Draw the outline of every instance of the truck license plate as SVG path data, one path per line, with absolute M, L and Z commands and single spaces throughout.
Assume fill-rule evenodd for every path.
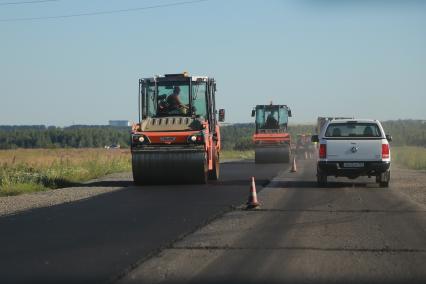
M 342 165 L 346 168 L 357 168 L 364 167 L 364 163 L 354 162 L 350 163 L 345 163 Z

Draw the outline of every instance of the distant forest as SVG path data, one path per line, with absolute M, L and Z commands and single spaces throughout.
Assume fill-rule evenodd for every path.
M 118 144 L 123 147 L 128 147 L 130 139 L 129 133 L 130 127 L 93 126 L 84 126 L 78 125 L 62 128 L 50 126 L 48 127 L 35 125 L 37 126 L 0 126 L 0 149 L 29 148 L 97 148 L 107 146 L 114 144 Z
M 86 126 L 78 125 L 62 128 L 50 126 L 50 127 L 36 125 L 34 126 L 0 126 L 0 149 L 31 148 L 95 148 L 118 144 L 122 147 L 129 147 L 130 137 L 130 127 L 94 126 Z M 426 147 L 426 122 L 417 120 L 399 120 L 395 121 L 387 121 L 382 123 L 387 133 L 393 135 L 393 140 L 392 144 L 398 146 L 417 146 Z M 251 137 L 254 131 L 254 124 L 246 123 L 248 124 L 236 124 L 223 126 L 221 129 L 223 148 L 229 150 L 247 150 L 253 147 Z M 289 125 L 289 133 L 294 137 L 298 134 L 303 133 L 314 134 L 315 125 Z

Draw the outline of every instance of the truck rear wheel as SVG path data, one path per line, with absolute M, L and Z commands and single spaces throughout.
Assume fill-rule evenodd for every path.
M 390 170 L 387 170 L 376 177 L 376 182 L 380 184 L 378 185 L 383 188 L 385 188 L 389 187 L 390 177 Z
M 326 187 L 328 182 L 328 176 L 325 174 L 319 171 L 317 171 L 317 183 L 319 187 Z

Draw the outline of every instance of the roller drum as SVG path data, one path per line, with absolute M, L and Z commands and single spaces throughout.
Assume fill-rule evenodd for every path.
M 156 184 L 179 183 L 206 183 L 208 174 L 208 168 L 206 158 L 206 153 L 203 151 L 191 151 L 169 150 L 167 151 L 140 151 L 132 153 L 132 165 L 133 177 L 136 184 Z
M 279 147 L 256 147 L 255 150 L 255 162 L 258 163 L 289 163 L 290 159 L 290 150 L 289 146 L 281 146 Z

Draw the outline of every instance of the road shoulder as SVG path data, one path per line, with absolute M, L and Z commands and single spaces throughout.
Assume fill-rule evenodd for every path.
M 85 200 L 99 195 L 116 191 L 128 186 L 132 183 L 131 174 L 129 173 L 115 173 L 102 178 L 92 180 L 81 184 L 81 186 L 71 187 L 44 191 L 14 196 L 10 196 L 0 197 L 0 216 L 5 216 L 15 214 L 34 209 L 52 206 L 67 203 Z

